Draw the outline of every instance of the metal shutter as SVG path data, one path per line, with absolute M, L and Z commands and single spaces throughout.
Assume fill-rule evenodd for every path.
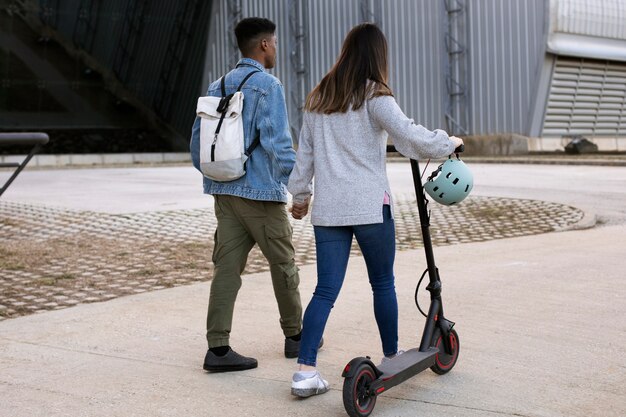
M 543 137 L 552 138 L 559 138 L 565 135 L 580 134 L 591 138 L 596 137 L 626 137 L 626 64 L 612 61 L 603 61 L 575 58 L 557 57 L 552 76 L 548 103 L 543 128 Z

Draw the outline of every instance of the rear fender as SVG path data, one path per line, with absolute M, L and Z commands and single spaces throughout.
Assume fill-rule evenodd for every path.
M 374 371 L 377 378 L 381 376 L 382 374 L 371 360 L 370 357 L 358 357 L 351 360 L 344 368 L 342 373 L 342 377 L 354 377 L 357 369 L 361 364 L 365 363 L 371 366 Z

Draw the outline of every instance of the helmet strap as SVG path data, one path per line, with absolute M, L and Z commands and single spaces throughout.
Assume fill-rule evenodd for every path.
M 440 164 L 437 169 L 433 171 L 429 177 L 428 176 L 427 181 L 431 181 L 432 179 L 438 175 L 438 173 L 442 171 L 443 164 Z

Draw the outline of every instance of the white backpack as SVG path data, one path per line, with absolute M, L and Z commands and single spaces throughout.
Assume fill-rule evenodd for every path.
M 225 75 L 221 79 L 221 89 L 222 97 L 199 97 L 197 105 L 197 115 L 201 118 L 200 133 L 200 167 L 203 175 L 214 181 L 233 181 L 245 175 L 245 164 L 251 153 L 260 142 L 260 138 L 256 138 L 246 151 L 242 115 L 244 100 L 243 94 L 240 90 L 248 79 L 256 72 L 262 72 L 257 70 L 249 73 L 243 80 L 235 93 L 226 95 L 225 86 Z

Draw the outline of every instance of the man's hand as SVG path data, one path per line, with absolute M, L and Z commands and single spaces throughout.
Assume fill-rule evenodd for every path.
M 308 212 L 308 210 L 310 198 L 308 198 L 303 202 L 298 203 L 294 202 L 293 201 L 292 206 L 289 210 L 291 213 L 293 218 L 300 220 L 306 216 Z

